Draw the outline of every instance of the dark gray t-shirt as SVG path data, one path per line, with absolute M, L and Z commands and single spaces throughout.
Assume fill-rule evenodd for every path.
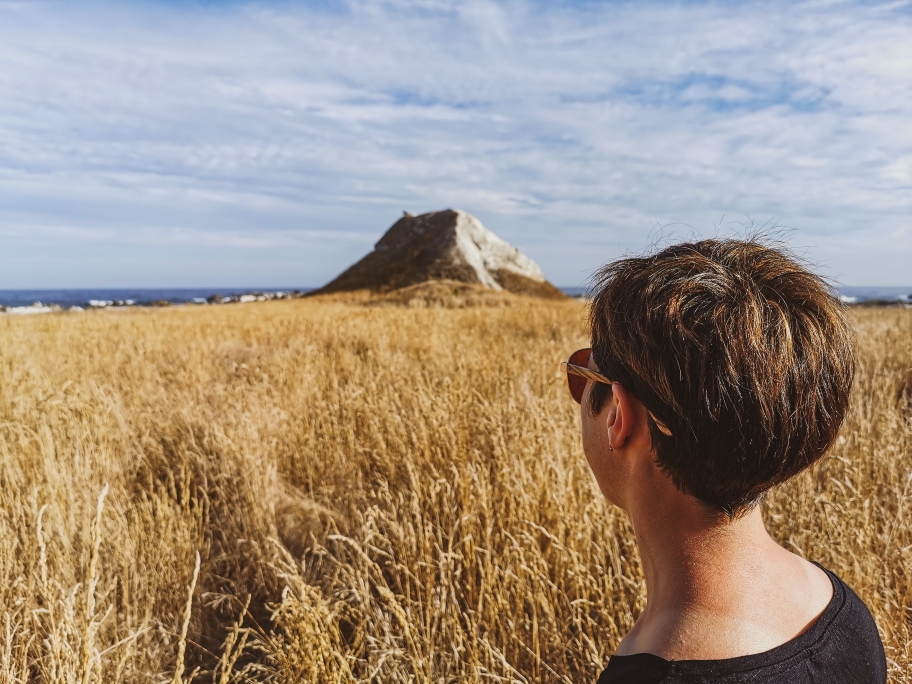
M 834 588 L 834 594 L 826 609 L 808 630 L 783 645 L 759 654 L 720 660 L 693 660 L 669 661 L 649 653 L 612 657 L 596 684 L 843 684 L 884 684 L 886 680 L 886 662 L 884 648 L 870 612 L 856 594 L 832 572 L 822 568 L 830 578 Z

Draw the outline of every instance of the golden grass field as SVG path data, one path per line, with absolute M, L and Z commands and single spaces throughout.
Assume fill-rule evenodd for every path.
M 628 521 L 598 495 L 581 452 L 577 410 L 557 372 L 557 363 L 588 341 L 580 302 L 539 302 L 513 297 L 496 306 L 411 308 L 308 299 L 258 304 L 92 312 L 0 319 L 0 682 L 241 681 L 316 682 L 592 682 L 643 605 L 643 583 Z M 856 310 L 860 361 L 850 418 L 825 462 L 773 494 L 764 508 L 771 531 L 785 546 L 835 570 L 869 604 L 885 641 L 892 683 L 912 680 L 912 310 Z

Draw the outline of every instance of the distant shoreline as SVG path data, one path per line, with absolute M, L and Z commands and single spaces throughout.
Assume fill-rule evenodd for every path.
M 284 288 L 137 288 L 0 290 L 0 313 L 14 314 L 43 313 L 62 309 L 73 310 L 143 306 L 196 305 L 249 302 L 296 298 L 316 289 L 311 287 L 288 287 Z M 872 286 L 840 287 L 837 293 L 846 304 L 866 306 L 912 306 L 912 285 L 905 287 L 882 287 Z M 583 287 L 561 287 L 561 291 L 572 297 L 583 297 L 589 289 Z
M 188 288 L 184 289 L 102 289 L 44 290 L 0 290 L 0 314 L 37 314 L 63 310 L 72 311 L 82 311 L 89 309 L 199 305 L 212 305 L 236 303 L 247 303 L 298 298 L 309 292 L 312 288 L 260 289 L 216 289 Z
M 201 304 L 247 302 L 295 298 L 313 290 L 313 288 L 286 287 L 282 288 L 132 288 L 0 290 L 0 307 L 13 308 L 37 308 L 36 304 L 46 307 L 68 309 L 75 307 L 84 309 L 91 308 Z

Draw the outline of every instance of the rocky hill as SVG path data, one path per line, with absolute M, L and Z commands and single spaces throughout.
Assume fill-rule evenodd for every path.
M 452 281 L 480 285 L 494 290 L 541 297 L 562 298 L 564 294 L 546 280 L 537 264 L 514 247 L 484 227 L 478 219 L 462 211 L 450 209 L 414 216 L 407 213 L 392 226 L 376 244 L 374 250 L 314 294 L 332 293 L 362 290 L 383 293 L 431 281 Z

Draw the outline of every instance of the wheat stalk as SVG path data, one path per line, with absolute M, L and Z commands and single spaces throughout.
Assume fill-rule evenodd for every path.
M 186 638 L 192 614 L 193 597 L 200 570 L 200 555 L 198 551 L 195 554 L 195 565 L 188 591 L 183 620 L 178 644 L 177 659 L 174 673 L 171 682 L 174 684 L 182 684 L 183 680 L 182 677 L 184 669 L 184 658 L 186 647 Z
M 104 503 L 109 487 L 106 483 L 97 498 L 96 513 L 91 530 L 92 543 L 90 559 L 85 583 L 86 591 L 82 658 L 81 669 L 82 675 L 81 680 L 82 684 L 89 684 L 92 670 L 92 656 L 95 628 L 94 620 L 95 602 L 95 594 L 98 581 L 97 570 L 100 547 L 102 539 L 101 526 Z M 43 583 L 46 583 L 45 579 L 44 559 L 42 559 Z M 45 545 L 42 543 L 42 551 Z

